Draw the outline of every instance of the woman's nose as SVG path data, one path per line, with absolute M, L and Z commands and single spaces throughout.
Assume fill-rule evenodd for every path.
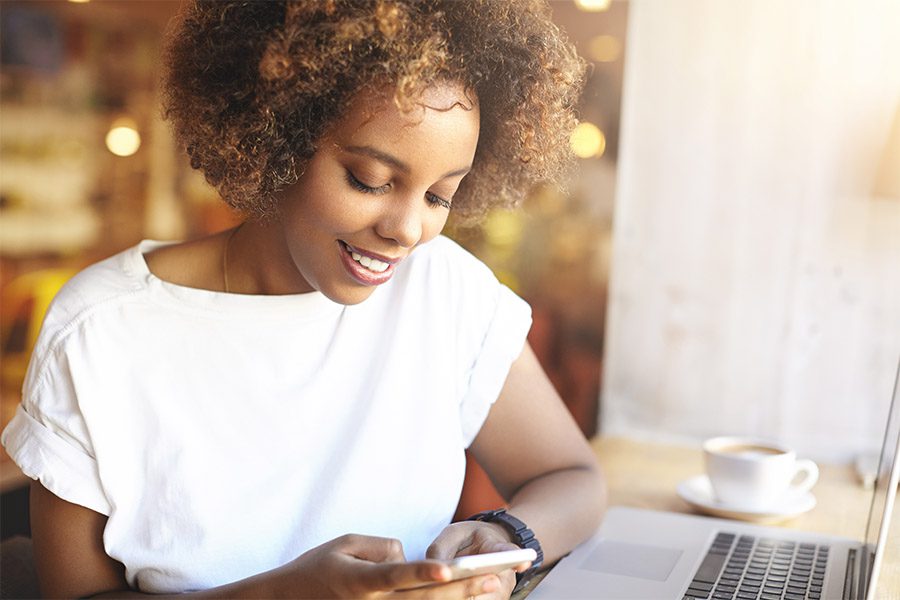
M 395 197 L 387 201 L 376 225 L 376 231 L 381 237 L 392 240 L 402 247 L 411 248 L 418 244 L 422 237 L 423 229 L 423 209 L 427 208 L 422 198 L 417 198 L 409 197 Z

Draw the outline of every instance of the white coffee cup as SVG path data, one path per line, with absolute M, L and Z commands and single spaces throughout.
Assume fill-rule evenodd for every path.
M 795 451 L 779 443 L 750 437 L 728 437 L 709 438 L 703 445 L 707 474 L 717 500 L 724 505 L 737 509 L 756 510 L 773 509 L 790 494 L 800 494 L 809 491 L 817 481 L 819 473 L 817 465 L 811 460 L 797 458 Z M 801 480 L 794 481 L 801 475 Z

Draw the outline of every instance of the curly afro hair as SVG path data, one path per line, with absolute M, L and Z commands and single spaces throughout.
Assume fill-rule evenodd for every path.
M 411 109 L 422 90 L 438 80 L 456 81 L 476 93 L 481 110 L 481 131 L 473 167 L 453 198 L 455 217 L 471 221 L 493 206 L 511 206 L 519 202 L 536 182 L 559 180 L 571 160 L 568 138 L 576 123 L 575 108 L 584 78 L 584 63 L 551 19 L 549 8 L 543 0 L 347 0 L 247 1 L 199 0 L 184 7 L 167 38 L 163 110 L 195 168 L 201 170 L 229 205 L 251 218 L 264 219 L 277 216 L 277 192 L 297 182 L 326 129 L 342 116 L 356 94 L 393 84 L 395 103 L 403 110 Z

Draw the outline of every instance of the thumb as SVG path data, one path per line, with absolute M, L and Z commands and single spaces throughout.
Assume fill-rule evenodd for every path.
M 451 525 L 444 529 L 426 550 L 426 558 L 433 559 L 448 559 L 456 557 L 462 549 L 472 544 L 472 531 L 466 528 L 458 527 Z
M 428 560 L 416 562 L 360 562 L 357 566 L 357 578 L 363 589 L 377 591 L 390 591 L 415 588 L 436 583 L 448 581 L 451 576 L 448 567 L 440 563 Z
M 401 541 L 397 539 L 372 536 L 354 535 L 347 535 L 342 551 L 346 554 L 362 560 L 378 563 L 383 562 L 406 562 Z

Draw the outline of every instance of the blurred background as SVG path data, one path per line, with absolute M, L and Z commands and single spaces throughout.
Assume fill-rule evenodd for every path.
M 753 434 L 782 440 L 815 459 L 842 462 L 879 443 L 900 351 L 900 35 L 900 4 L 892 0 L 763 0 L 747 3 L 736 0 L 555 0 L 553 15 L 591 66 L 581 106 L 582 122 L 571 141 L 579 163 L 565 191 L 548 185 L 535 188 L 520 210 L 492 212 L 478 228 L 451 227 L 447 232 L 492 267 L 499 278 L 530 302 L 535 316 L 529 341 L 586 436 L 602 434 L 691 443 L 715 434 Z M 0 5 L 0 414 L 3 426 L 12 416 L 43 313 L 59 286 L 80 269 L 146 239 L 189 239 L 231 227 L 238 219 L 191 168 L 159 115 L 158 68 L 163 32 L 180 3 L 160 0 L 2 1 Z M 1 466 L 5 537 L 23 509 L 22 478 L 4 456 Z M 469 514 L 499 503 L 483 474 L 473 465 L 459 513 Z

